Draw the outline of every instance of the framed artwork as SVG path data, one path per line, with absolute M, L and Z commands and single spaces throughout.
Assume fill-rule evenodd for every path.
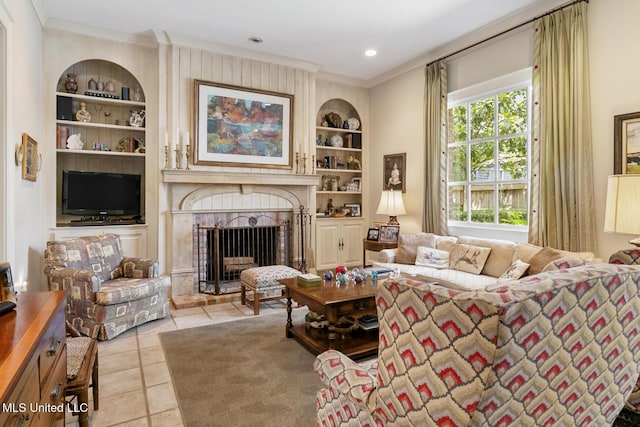
M 377 228 L 369 228 L 368 231 L 367 236 L 367 240 L 374 241 L 378 241 L 379 235 L 379 229 Z
M 350 216 L 355 217 L 360 217 L 361 215 L 361 205 L 358 203 L 347 203 L 343 205 L 345 206 L 343 207 L 351 209 L 350 210 Z
M 401 190 L 403 193 L 406 192 L 406 172 L 405 168 L 406 162 L 406 153 L 402 153 L 398 154 L 394 154 L 384 155 L 383 164 L 383 190 Z
M 292 169 L 293 95 L 198 80 L 194 80 L 195 122 L 194 164 L 232 166 L 242 166 Z
M 614 116 L 614 174 L 640 174 L 640 112 L 631 113 Z
M 22 179 L 33 181 L 37 181 L 37 173 L 39 165 L 39 158 L 37 148 L 37 142 L 27 134 L 23 132 L 22 137 L 22 145 L 21 147 L 22 151 L 21 156 L 22 160 Z
M 398 241 L 399 230 L 399 226 L 395 225 L 382 225 L 379 229 L 379 241 L 382 242 L 394 243 Z

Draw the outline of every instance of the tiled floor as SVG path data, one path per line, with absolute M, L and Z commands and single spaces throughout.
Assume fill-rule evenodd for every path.
M 151 322 L 128 331 L 112 340 L 99 342 L 99 410 L 94 413 L 92 403 L 90 405 L 90 423 L 91 427 L 112 426 L 129 426 L 178 427 L 183 425 L 172 383 L 159 338 L 159 333 L 179 329 L 184 329 L 209 324 L 237 320 L 253 316 L 253 309 L 242 305 L 237 301 L 171 311 L 171 317 Z M 283 300 L 261 303 L 260 316 L 278 311 L 285 315 L 287 309 Z M 66 426 L 78 426 L 77 417 L 67 413 L 66 418 Z

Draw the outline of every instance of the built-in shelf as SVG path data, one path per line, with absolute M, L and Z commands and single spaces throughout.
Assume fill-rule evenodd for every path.
M 143 132 L 146 130 L 144 127 L 126 126 L 111 124 L 100 123 L 88 122 L 72 121 L 66 120 L 57 120 L 56 123 L 60 125 L 67 126 L 93 128 L 116 129 L 124 130 L 129 131 L 136 131 Z
M 353 148 L 337 147 L 327 146 L 321 145 L 317 145 L 316 148 L 318 150 L 336 151 L 357 152 L 362 152 L 362 149 Z
M 56 96 L 63 96 L 71 98 L 88 102 L 92 104 L 105 105 L 114 105 L 127 106 L 138 107 L 145 108 L 145 102 L 134 101 L 92 96 L 62 92 L 56 92 Z
M 331 132 L 352 133 L 360 134 L 362 132 L 358 130 L 353 130 L 341 128 L 326 127 L 322 126 L 317 126 L 316 129 L 318 130 L 322 130 Z
M 144 157 L 145 153 L 128 152 L 110 151 L 88 150 L 83 150 L 61 149 L 56 149 L 56 153 L 71 154 L 93 155 L 108 156 L 117 156 L 140 157 Z

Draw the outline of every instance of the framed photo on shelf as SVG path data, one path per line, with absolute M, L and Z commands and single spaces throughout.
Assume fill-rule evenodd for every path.
M 384 155 L 383 164 L 383 189 L 388 190 L 401 190 L 403 193 L 406 192 L 406 153 L 401 153 L 397 154 Z
M 379 229 L 377 228 L 369 228 L 368 231 L 367 236 L 367 240 L 374 241 L 378 241 L 379 237 Z
M 12 277 L 11 272 L 10 264 L 7 262 L 0 262 L 0 301 L 16 301 L 16 294 Z
M 385 243 L 395 243 L 398 241 L 399 229 L 400 227 L 397 225 L 382 225 L 379 229 L 379 241 Z
M 350 210 L 350 216 L 355 217 L 360 217 L 361 215 L 361 205 L 358 203 L 347 203 L 343 205 L 345 206 L 343 207 L 351 209 Z
M 640 112 L 635 112 L 614 116 L 614 174 L 640 174 Z
M 236 165 L 256 167 L 293 169 L 293 95 L 205 81 L 194 79 L 195 121 L 194 164 L 231 166 Z

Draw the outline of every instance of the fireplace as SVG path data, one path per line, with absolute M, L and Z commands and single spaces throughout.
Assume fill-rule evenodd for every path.
M 278 223 L 277 215 L 263 214 L 261 215 L 240 215 L 233 218 L 230 222 L 216 225 L 211 227 L 198 224 L 196 234 L 198 252 L 197 256 L 198 260 L 197 264 L 199 292 L 209 294 L 217 295 L 239 291 L 240 273 L 245 269 L 269 265 L 292 265 L 291 252 L 291 221 L 287 220 Z
M 168 205 L 167 227 L 166 262 L 172 278 L 172 301 L 189 298 L 208 301 L 208 295 L 200 293 L 200 280 L 202 267 L 198 265 L 200 252 L 207 250 L 204 238 L 198 239 L 198 227 L 213 229 L 227 223 L 226 228 L 252 228 L 249 218 L 255 217 L 257 221 L 254 227 L 278 226 L 289 223 L 288 254 L 282 255 L 296 266 L 302 249 L 291 243 L 299 241 L 297 227 L 292 226 L 295 214 L 302 206 L 313 212 L 315 208 L 314 191 L 320 178 L 314 175 L 296 175 L 280 171 L 272 173 L 250 172 L 243 170 L 234 171 L 174 170 L 162 170 L 163 181 L 166 185 Z M 260 260 L 248 259 L 249 255 L 230 253 L 227 259 L 228 270 L 241 269 L 243 262 L 259 264 Z M 222 266 L 214 263 L 219 273 L 224 270 L 224 256 Z M 215 293 L 215 284 L 211 284 L 209 292 Z M 226 291 L 225 286 L 221 286 L 220 293 Z

